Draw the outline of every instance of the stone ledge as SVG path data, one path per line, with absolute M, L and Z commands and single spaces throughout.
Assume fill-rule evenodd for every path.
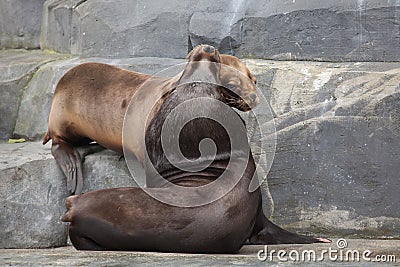
M 0 98 L 0 140 L 10 138 L 12 135 L 17 118 L 19 107 L 26 87 L 39 67 L 44 64 L 57 59 L 65 57 L 64 55 L 43 52 L 38 50 L 29 51 L 21 50 L 4 50 L 0 52 L 0 89 L 1 93 Z
M 65 211 L 64 201 L 67 196 L 66 189 L 66 180 L 51 154 L 50 143 L 44 146 L 39 142 L 26 142 L 28 143 L 10 144 L 0 143 L 0 200 L 2 204 L 0 208 L 0 248 L 38 248 L 60 246 L 66 245 L 67 239 L 66 224 L 61 222 L 60 217 Z M 136 186 L 127 169 L 124 161 L 119 159 L 119 154 L 106 150 L 97 145 L 91 145 L 78 149 L 84 161 L 83 170 L 85 180 L 83 192 L 113 187 Z
M 206 43 L 214 45 L 223 52 L 227 52 L 243 57 L 283 60 L 352 61 L 400 61 L 400 53 L 398 46 L 399 32 L 397 28 L 400 9 L 398 2 L 373 0 L 365 1 L 351 0 L 311 1 L 307 0 L 287 1 L 276 0 L 234 1 L 219 0 L 207 4 L 199 2 L 193 5 L 188 1 L 169 1 L 168 6 L 159 0 L 119 1 L 117 5 L 108 1 L 85 1 L 73 0 L 65 1 L 49 0 L 45 2 L 42 26 L 41 47 L 59 52 L 85 56 L 119 57 L 148 56 L 181 58 L 196 45 Z

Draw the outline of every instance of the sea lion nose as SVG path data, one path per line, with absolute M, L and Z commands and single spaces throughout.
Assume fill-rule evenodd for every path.
M 209 45 L 205 45 L 203 48 L 203 51 L 209 53 L 214 53 L 215 49 L 214 47 Z

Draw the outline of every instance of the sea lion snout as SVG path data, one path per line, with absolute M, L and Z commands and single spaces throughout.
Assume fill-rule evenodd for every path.
M 187 56 L 186 59 L 190 62 L 203 61 L 207 61 L 211 62 L 220 63 L 220 54 L 216 48 L 210 45 L 202 44 L 203 45 L 199 45 L 192 50 Z
M 215 52 L 215 48 L 209 45 L 204 45 L 203 50 L 204 52 L 209 53 L 213 53 Z

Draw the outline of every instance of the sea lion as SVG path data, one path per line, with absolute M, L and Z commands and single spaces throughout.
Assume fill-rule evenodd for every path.
M 149 122 L 166 96 L 172 91 L 182 75 L 182 72 L 171 78 L 157 77 L 132 71 L 125 70 L 114 66 L 100 63 L 84 63 L 69 70 L 60 80 L 56 87 L 50 109 L 48 128 L 43 140 L 44 145 L 51 139 L 52 143 L 51 152 L 67 178 L 67 189 L 72 195 L 81 193 L 83 183 L 81 158 L 75 147 L 94 141 L 106 148 L 122 153 L 122 130 L 124 115 L 132 97 L 143 84 L 152 77 L 153 88 L 144 93 L 146 98 L 160 100 L 150 116 Z M 255 84 L 256 80 L 245 65 L 236 57 L 220 54 L 213 47 L 206 45 L 201 45 L 194 48 L 186 58 L 188 62 L 195 61 L 208 60 L 212 57 L 218 57 L 221 63 L 232 67 L 241 72 L 249 78 L 242 80 L 233 75 L 229 68 L 224 68 L 220 74 L 220 78 L 222 82 L 231 86 L 231 90 L 221 90 L 225 101 L 242 111 L 246 111 L 257 105 L 258 101 Z M 138 144 L 143 144 L 146 121 L 139 116 L 143 114 L 138 114 L 138 120 L 135 126 Z M 143 152 L 141 146 L 134 146 L 129 148 L 137 157 L 143 164 Z M 206 49 L 213 52 L 197 53 Z M 233 95 L 231 91 L 240 96 Z M 138 106 L 144 103 L 137 103 Z
M 216 145 L 216 159 L 206 169 L 199 172 L 186 172 L 171 165 L 161 147 L 160 130 L 169 112 L 181 102 L 202 97 L 207 97 L 224 101 L 221 87 L 213 84 L 192 84 L 180 85 L 165 98 L 147 128 L 145 140 L 149 158 L 145 163 L 146 171 L 150 163 L 167 180 L 173 184 L 188 187 L 205 186 L 216 180 L 226 170 L 228 162 L 232 160 L 234 168 L 228 170 L 226 177 L 239 180 L 227 194 L 217 200 L 205 205 L 187 208 L 178 207 L 165 204 L 151 197 L 138 188 L 105 189 L 67 198 L 66 205 L 68 209 L 62 220 L 70 223 L 69 232 L 71 240 L 77 249 L 90 250 L 137 250 L 208 253 L 233 253 L 238 251 L 245 241 L 249 239 L 251 243 L 264 244 L 325 242 L 326 240 L 294 234 L 280 228 L 265 218 L 262 212 L 261 191 L 248 192 L 248 187 L 255 170 L 254 160 L 250 154 L 244 153 L 250 150 L 247 140 L 246 132 L 243 127 L 237 127 L 235 133 L 244 140 L 241 149 L 233 150 L 225 131 L 214 123 L 205 119 L 195 119 L 183 129 L 180 138 L 180 146 L 185 157 L 205 160 L 207 155 L 200 155 L 196 148 L 200 141 L 206 138 L 212 139 Z M 192 110 L 202 110 L 210 116 L 221 112 L 214 102 L 199 102 L 190 105 L 190 110 L 184 110 L 178 118 L 185 116 Z M 172 193 L 168 185 L 162 188 L 147 188 L 152 194 L 166 196 L 171 199 L 183 197 Z M 225 189 L 231 181 L 228 180 L 213 189 L 217 191 Z M 227 114 L 219 114 L 224 118 L 234 120 Z M 194 198 L 203 196 L 195 193 L 189 196 Z M 147 174 L 151 180 L 153 173 L 149 170 Z M 163 185 L 153 184 L 154 187 Z
M 69 228 L 70 239 L 75 247 L 82 250 L 128 250 L 203 253 L 236 253 L 250 236 L 255 223 L 261 196 L 259 191 L 249 192 L 248 187 L 255 171 L 255 165 L 247 140 L 246 129 L 238 114 L 234 117 L 213 101 L 200 101 L 196 99 L 206 97 L 223 101 L 219 85 L 200 83 L 186 83 L 180 86 L 164 100 L 159 110 L 150 123 L 146 132 L 145 141 L 150 160 L 145 162 L 146 168 L 150 164 L 164 177 L 175 184 L 199 188 L 212 183 L 224 173 L 226 181 L 210 187 L 217 193 L 225 188 L 230 181 L 240 178 L 236 185 L 218 200 L 202 206 L 185 208 L 165 204 L 151 197 L 139 188 L 106 189 L 69 197 L 66 202 L 68 210 L 62 219 L 70 223 Z M 168 115 L 177 105 L 192 99 L 197 100 L 191 102 L 189 109 L 201 110 L 204 117 L 190 121 L 182 130 L 179 139 L 183 154 L 190 159 L 197 159 L 197 164 L 210 155 L 202 153 L 200 158 L 193 152 L 201 140 L 208 137 L 215 142 L 217 149 L 215 160 L 205 169 L 200 172 L 187 172 L 172 166 L 164 153 L 161 144 L 161 129 Z M 229 137 L 223 127 L 207 118 L 217 113 L 229 123 L 237 119 L 243 127 L 235 127 L 235 135 L 241 137 L 242 149 L 233 150 Z M 168 186 L 163 188 L 148 188 L 153 194 L 164 195 L 170 198 L 201 198 L 205 195 L 196 192 L 184 195 L 171 194 L 171 190 Z M 191 115 L 188 109 L 183 109 L 173 118 L 174 122 Z M 233 167 L 225 171 L 230 160 Z M 241 173 L 243 177 L 235 177 Z M 145 172 L 151 176 L 151 172 Z

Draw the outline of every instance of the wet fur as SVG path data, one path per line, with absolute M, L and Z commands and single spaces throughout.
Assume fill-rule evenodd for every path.
M 69 194 L 79 194 L 82 189 L 81 159 L 76 150 L 77 146 L 88 144 L 93 141 L 109 149 L 122 153 L 122 132 L 123 120 L 129 103 L 133 96 L 144 83 L 150 79 L 150 75 L 122 69 L 114 66 L 100 63 L 84 63 L 73 68 L 64 75 L 59 82 L 54 93 L 50 110 L 48 129 L 43 140 L 43 145 L 52 139 L 52 153 L 67 179 L 68 189 Z M 236 95 L 228 94 L 226 90 L 220 92 L 225 94 L 224 101 L 244 111 L 251 109 L 238 95 L 244 98 L 254 106 L 258 104 L 258 99 L 253 99 L 256 92 L 255 83 L 236 79 L 230 83 L 233 87 L 237 88 Z M 207 46 L 203 45 L 194 48 L 187 58 L 189 62 L 195 60 L 219 61 L 223 64 L 230 66 L 246 75 L 251 81 L 255 81 L 254 77 L 243 63 L 238 58 L 227 55 L 220 55 L 216 49 L 214 53 L 204 53 L 202 49 Z M 150 115 L 150 121 L 164 100 L 175 87 L 182 75 L 180 74 L 170 78 L 152 77 L 154 87 L 142 96 L 155 98 L 159 102 Z M 143 162 L 143 151 L 141 145 L 144 138 L 143 133 L 148 124 L 143 117 L 134 128 L 134 133 L 137 137 L 137 145 L 129 148 L 133 152 L 142 164 Z M 220 76 L 222 82 L 229 83 L 233 73 L 231 69 L 225 67 Z M 138 102 L 130 105 L 142 105 Z

